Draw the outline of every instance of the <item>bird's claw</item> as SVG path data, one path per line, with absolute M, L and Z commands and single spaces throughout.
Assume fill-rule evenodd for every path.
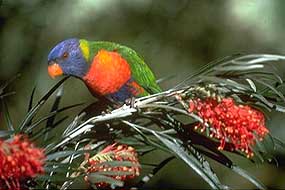
M 131 107 L 132 108 L 134 108 L 135 101 L 135 97 L 130 97 L 132 98 L 129 98 L 125 100 L 125 104 Z

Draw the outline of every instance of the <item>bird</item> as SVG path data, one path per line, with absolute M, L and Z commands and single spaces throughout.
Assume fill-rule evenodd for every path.
M 99 99 L 106 99 L 111 102 L 121 104 L 131 99 L 161 92 L 161 89 L 157 83 L 155 76 L 152 71 L 144 61 L 142 57 L 132 49 L 126 46 L 111 42 L 105 41 L 89 41 L 84 39 L 70 38 L 60 42 L 53 47 L 48 55 L 48 74 L 53 78 L 64 75 L 75 77 L 83 81 L 93 96 Z

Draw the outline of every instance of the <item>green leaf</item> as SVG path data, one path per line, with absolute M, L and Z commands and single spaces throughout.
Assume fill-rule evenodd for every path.
M 171 161 L 176 157 L 172 156 L 168 158 L 159 163 L 153 170 L 152 173 L 154 175 L 158 172 Z
M 36 86 L 35 86 L 32 91 L 29 102 L 28 111 L 28 112 L 32 109 L 33 105 L 34 94 L 36 89 Z
M 171 141 L 166 138 L 165 139 L 166 134 L 161 134 L 153 130 L 134 124 L 132 124 L 126 121 L 123 122 L 126 123 L 133 127 L 136 127 L 138 131 L 138 129 L 142 129 L 146 131 L 150 132 L 155 136 L 173 153 L 179 158 L 181 159 L 189 166 L 198 174 L 214 189 L 218 189 L 225 188 L 225 186 L 220 183 L 217 177 L 212 171 L 207 169 L 208 168 L 204 168 L 201 164 L 195 157 L 184 150 L 182 149 L 181 144 L 178 144 L 177 140 L 174 140 L 174 142 Z
M 138 129 L 136 124 L 131 123 L 127 121 L 124 121 L 123 119 L 123 123 L 124 123 L 132 127 L 133 127 L 133 130 L 134 128 L 136 132 L 141 135 L 141 136 L 145 141 L 146 142 L 162 150 L 168 151 L 167 150 L 164 146 L 162 146 L 157 142 L 156 142 L 153 140 L 148 136 Z
M 52 181 L 53 183 L 60 182 L 70 179 L 71 178 L 66 177 L 65 174 L 66 173 L 60 173 L 56 175 L 43 175 L 37 176 L 37 180 L 44 181 Z
M 82 151 L 77 150 L 77 151 L 72 150 L 74 151 L 63 151 L 57 152 L 50 154 L 46 157 L 46 160 L 49 161 L 53 160 L 67 157 L 71 155 L 81 154 L 87 151 L 80 150 Z
M 157 79 L 156 82 L 158 84 L 165 82 L 165 81 L 173 79 L 174 77 L 178 77 L 177 76 L 176 74 L 173 74 L 171 75 Z
M 240 175 L 252 183 L 259 189 L 266 189 L 266 187 L 260 182 L 255 178 L 245 171 L 232 163 L 232 161 L 230 160 L 224 155 L 220 152 L 219 154 L 220 156 L 218 156 L 211 153 L 203 150 L 198 150 L 207 156 L 214 160 L 231 169 L 231 170 L 239 175 Z M 225 160 L 229 160 L 227 161 L 225 163 Z M 223 156 L 221 157 L 221 154 Z
M 0 95 L 1 100 L 2 99 L 8 96 L 10 96 L 16 94 L 16 92 L 12 91 L 13 92 L 9 92 L 1 94 Z
M 11 136 L 14 132 L 15 131 L 4 130 L 0 130 L 0 138 Z
M 130 161 L 104 161 L 106 162 L 99 163 L 94 165 L 94 166 L 99 167 L 105 165 L 105 166 L 108 165 L 106 166 L 116 167 L 120 166 L 125 167 L 123 166 L 130 167 L 139 167 L 140 165 L 141 164 L 137 164 Z
M 56 97 L 52 106 L 50 113 L 56 112 L 58 110 L 61 98 L 62 98 L 63 92 L 63 86 L 60 86 L 57 93 L 56 92 Z M 55 119 L 56 118 L 56 114 L 47 119 L 47 122 L 45 127 L 48 128 L 52 127 Z M 49 135 L 49 131 L 48 130 L 45 134 L 44 140 L 47 140 Z
M 4 99 L 2 99 L 2 108 L 5 119 L 7 126 L 10 131 L 15 131 L 15 129 L 12 123 L 12 122 L 9 112 L 7 105 Z
M 26 133 L 30 131 L 34 128 L 38 126 L 38 125 L 52 117 L 55 117 L 53 116 L 59 113 L 75 107 L 80 106 L 83 104 L 81 103 L 78 104 L 76 104 L 64 107 L 53 112 L 51 112 L 45 116 L 44 116 L 40 119 L 30 126 L 26 127 L 25 132 Z
M 32 108 L 27 114 L 22 122 L 19 127 L 20 131 L 24 131 L 23 130 L 32 119 L 38 111 L 47 100 L 62 83 L 66 81 L 69 77 L 66 77 L 61 80 L 55 85 L 40 99 L 36 105 L 32 107 Z
M 262 103 L 271 109 L 272 109 L 274 108 L 274 104 L 269 101 L 263 96 L 262 95 L 253 93 L 252 95 L 251 93 L 251 96 L 256 98 Z
M 256 79 L 254 79 L 255 81 L 267 87 L 271 90 L 282 99 L 283 102 L 285 102 L 285 98 L 281 92 L 274 88 L 275 87 L 267 83 L 262 80 Z
M 264 65 L 262 64 L 257 64 L 253 65 L 249 65 L 233 66 L 223 66 L 215 67 L 214 70 L 219 71 L 239 71 L 254 70 L 264 68 Z
M 211 170 L 211 172 L 207 169 L 203 167 L 199 161 L 192 155 L 187 153 L 181 146 L 181 143 L 180 145 L 171 141 L 155 132 L 152 133 L 171 150 L 175 153 L 175 155 L 181 159 L 189 166 L 199 175 L 214 189 L 221 189 L 223 186 L 219 181 L 216 175 Z
M 11 78 L 5 82 L 5 83 L 0 86 L 0 94 L 1 96 L 4 92 L 5 88 L 11 84 L 14 80 L 20 77 L 20 74 L 17 74 L 15 75 Z
M 234 164 L 231 168 L 232 170 L 242 176 L 247 179 L 251 182 L 259 189 L 264 189 L 264 190 L 268 188 L 253 176 L 246 171 L 241 168 L 237 166 L 234 166 Z
M 254 84 L 253 80 L 252 80 L 248 78 L 246 80 L 249 84 L 252 90 L 255 92 L 257 91 L 256 85 Z
M 203 76 L 200 78 L 204 80 L 202 81 L 209 81 L 213 83 L 216 83 L 220 85 L 227 85 L 233 88 L 239 89 L 243 91 L 252 91 L 251 88 L 250 88 L 246 85 L 242 84 L 230 79 L 220 78 L 222 77 L 208 76 Z
M 283 141 L 276 137 L 272 137 L 275 144 L 279 145 L 281 148 L 285 149 L 285 143 Z
M 28 111 L 28 112 L 32 109 L 33 105 L 34 94 L 36 89 L 36 86 L 35 86 L 32 91 L 29 102 Z M 32 118 L 28 123 L 27 121 L 27 125 L 31 125 L 32 121 Z
M 91 173 L 95 173 L 99 175 L 112 176 L 117 176 L 132 175 L 133 173 L 134 172 L 124 171 L 95 171 L 97 172 L 93 172 Z
M 99 183 L 103 182 L 109 184 L 113 186 L 123 187 L 124 183 L 124 182 L 114 179 L 114 178 L 103 175 L 100 175 L 96 173 L 92 173 L 88 174 L 88 179 L 91 183 L 96 184 L 94 183 Z
M 265 77 L 270 78 L 272 78 L 273 81 L 275 78 L 275 81 L 281 84 L 283 83 L 283 81 L 281 77 L 276 73 L 275 72 L 261 71 L 249 71 L 251 72 L 247 72 L 237 73 L 236 76 L 237 76 L 245 78 L 249 77 L 247 76 L 259 78 L 261 79 Z
M 168 152 L 174 153 L 177 157 L 181 159 L 189 166 L 198 174 L 214 189 L 219 189 L 226 188 L 226 186 L 222 185 L 219 181 L 217 177 L 212 171 L 207 164 L 205 160 L 204 165 L 201 165 L 201 164 L 197 158 L 190 154 L 182 148 L 182 144 L 178 144 L 177 140 L 173 139 L 174 143 L 166 138 L 167 135 L 155 131 L 135 124 L 133 124 L 127 121 L 123 120 L 123 122 L 136 129 L 139 133 L 139 134 L 143 134 L 143 132 L 139 130 L 141 129 L 147 131 L 151 133 L 161 141 L 169 150 L 166 150 Z M 165 150 L 165 148 L 164 149 L 161 150 Z
M 61 164 L 58 162 L 54 163 L 52 166 L 48 166 L 44 168 L 45 173 L 54 172 L 58 173 L 65 174 L 69 171 L 73 171 L 74 170 L 70 169 L 70 165 L 68 164 Z M 54 167 L 55 165 L 59 167 Z M 49 164 L 48 162 L 47 164 Z
M 233 163 L 232 162 L 230 159 L 220 152 L 215 152 L 216 154 L 213 153 L 202 149 L 196 148 L 198 151 L 199 152 L 204 155 L 216 161 L 224 166 L 229 167 L 231 167 Z

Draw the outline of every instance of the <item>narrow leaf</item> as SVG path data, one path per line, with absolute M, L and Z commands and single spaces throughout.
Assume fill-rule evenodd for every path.
M 264 68 L 264 65 L 262 64 L 257 64 L 253 65 L 249 65 L 233 66 L 225 66 L 215 67 L 214 70 L 221 71 L 241 71 L 252 70 Z
M 237 166 L 232 166 L 233 167 L 231 169 L 235 172 L 247 179 L 252 183 L 259 189 L 263 189 L 264 190 L 268 188 L 254 177 L 248 173 L 248 172 Z
M 28 111 L 28 112 L 32 109 L 33 103 L 34 95 L 36 88 L 36 86 L 35 86 L 32 91 L 29 102 Z M 27 125 L 31 125 L 32 122 L 32 118 L 28 123 L 27 121 Z
M 102 182 L 110 184 L 114 186 L 122 187 L 124 184 L 124 182 L 117 180 L 111 177 L 106 176 L 97 174 L 95 173 L 92 173 L 88 174 L 88 179 L 91 183 L 95 184 L 93 183 L 98 183 Z
M 4 84 L 0 86 L 0 96 L 2 94 L 6 87 L 10 84 L 16 79 L 21 76 L 19 75 L 21 74 L 17 74 L 15 75 L 4 83 Z
M 36 86 L 35 86 L 32 91 L 29 102 L 28 111 L 28 112 L 32 109 L 33 105 L 34 94 L 36 89 Z
M 32 129 L 36 127 L 43 122 L 47 120 L 57 114 L 66 110 L 82 105 L 81 103 L 77 104 L 76 104 L 69 106 L 64 107 L 56 111 L 52 112 L 51 112 L 45 116 L 42 117 L 42 118 L 35 122 L 34 123 L 33 125 L 26 127 L 25 133 L 26 132 L 31 131 Z
M 62 83 L 66 81 L 69 77 L 66 77 L 61 80 L 55 85 L 40 99 L 36 105 L 32 107 L 32 108 L 27 114 L 22 122 L 19 127 L 20 131 L 22 131 L 27 125 L 35 115 L 42 106 L 53 93 Z
M 98 174 L 98 175 L 113 176 L 117 176 L 132 175 L 133 173 L 134 172 L 126 171 L 98 171 L 96 172 L 92 172 Z
M 256 92 L 257 90 L 257 89 L 254 83 L 251 79 L 247 78 L 246 80 L 249 84 L 253 91 Z
M 276 89 L 271 85 L 267 83 L 262 80 L 256 79 L 254 79 L 255 81 L 267 87 L 271 90 L 282 99 L 283 102 L 285 102 L 285 98 L 281 92 Z
M 53 104 L 50 112 L 53 112 L 58 110 L 61 98 L 62 98 L 63 92 L 63 87 L 61 87 L 63 86 L 59 87 L 58 92 L 57 92 L 55 100 Z M 49 118 L 47 121 L 46 127 L 52 126 L 55 119 L 56 114 L 55 116 L 54 114 L 54 117 Z
M 14 132 L 15 131 L 1 130 L 0 131 L 0 138 L 7 137 L 13 134 Z
M 9 112 L 6 102 L 3 98 L 2 100 L 2 106 L 3 112 L 7 126 L 10 131 L 15 131 L 14 126 L 13 126 L 11 118 Z
M 74 151 L 63 151 L 52 153 L 54 154 L 49 154 L 46 159 L 48 161 L 49 161 L 61 158 L 68 157 L 68 156 L 76 154 L 80 154 L 84 152 L 85 151 L 76 151 L 72 150 Z
M 223 186 L 218 180 L 215 174 L 213 175 L 204 170 L 199 161 L 192 155 L 187 154 L 180 146 L 172 142 L 158 134 L 154 132 L 153 133 L 154 135 L 170 149 L 189 166 L 199 175 L 214 189 L 221 189 L 222 185 Z

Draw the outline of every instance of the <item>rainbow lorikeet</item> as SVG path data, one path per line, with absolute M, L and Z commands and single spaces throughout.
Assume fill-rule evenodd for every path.
M 57 44 L 51 51 L 48 56 L 48 73 L 53 78 L 62 75 L 68 75 L 76 77 L 83 81 L 94 96 L 100 98 L 106 98 L 112 102 L 116 102 L 121 103 L 133 97 L 140 97 L 155 93 L 162 91 L 161 90 L 157 83 L 154 75 L 150 69 L 139 55 L 133 50 L 125 46 L 110 42 L 98 41 L 89 41 L 82 39 L 74 39 L 68 39 Z

